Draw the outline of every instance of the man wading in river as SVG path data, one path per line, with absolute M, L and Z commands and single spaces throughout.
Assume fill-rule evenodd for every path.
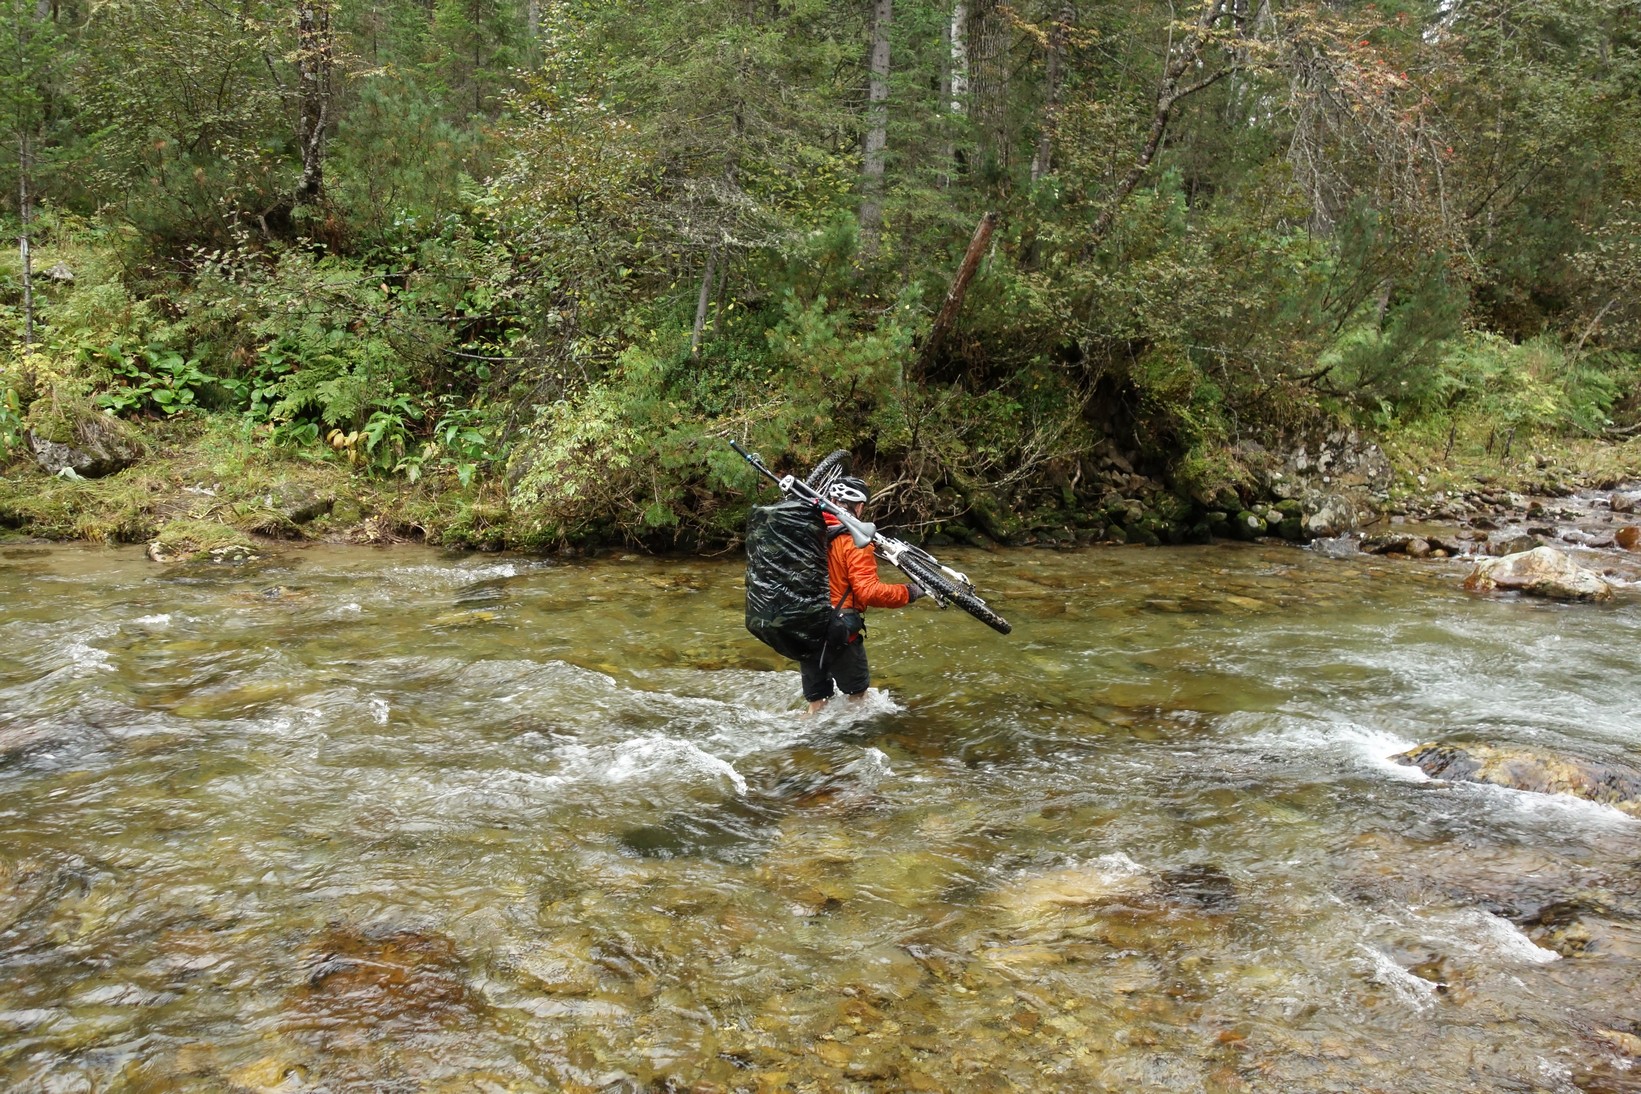
M 853 701 L 862 700 L 871 683 L 864 640 L 864 612 L 867 607 L 902 608 L 926 594 L 915 581 L 904 585 L 882 583 L 878 578 L 874 544 L 857 547 L 847 529 L 835 516 L 826 513 L 827 561 L 831 603 L 840 609 L 838 623 L 831 628 L 825 645 L 816 657 L 799 660 L 804 695 L 811 715 L 822 708 L 839 689 Z M 845 475 L 826 489 L 827 498 L 859 518 L 870 495 L 865 480 Z

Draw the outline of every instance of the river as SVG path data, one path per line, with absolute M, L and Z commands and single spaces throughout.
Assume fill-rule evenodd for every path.
M 951 553 L 1016 629 L 1007 637 L 927 602 L 870 616 L 874 695 L 804 720 L 794 671 L 744 632 L 739 559 L 557 561 L 403 548 L 297 548 L 245 566 L 157 566 L 135 549 L 0 547 L 0 1089 L 24 1091 L 1420 1091 L 1613 1091 L 1641 1089 L 1641 823 L 1605 805 L 1478 784 L 1437 782 L 1389 757 L 1426 741 L 1485 740 L 1634 764 L 1641 755 L 1641 603 L 1563 605 L 1465 594 L 1462 562 L 1410 563 L 1269 545 Z

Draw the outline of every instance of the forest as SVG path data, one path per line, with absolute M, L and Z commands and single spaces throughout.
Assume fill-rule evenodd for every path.
M 1254 454 L 1340 428 L 1404 444 L 1434 463 L 1521 453 L 1534 438 L 1623 441 L 1641 428 L 1641 13 L 1635 0 L 1203 0 L 1114 4 L 1057 0 L 7 0 L 0 28 L 1 214 L 15 243 L 0 260 L 0 522 L 45 534 L 137 542 L 182 517 L 271 531 L 272 486 L 321 485 L 337 520 L 374 513 L 437 542 L 516 546 L 610 543 L 695 551 L 735 541 L 754 487 L 728 436 L 795 470 L 843 447 L 882 489 L 883 513 L 915 529 L 1076 505 L 1091 454 L 1112 445 L 1190 506 L 1252 491 Z M 92 442 L 143 455 L 106 481 L 40 471 L 29 439 Z M 156 504 L 185 486 L 204 508 Z

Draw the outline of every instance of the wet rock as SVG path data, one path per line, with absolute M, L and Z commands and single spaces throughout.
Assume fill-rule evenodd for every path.
M 1462 745 L 1431 743 L 1392 757 L 1396 762 L 1418 767 L 1433 778 L 1486 783 L 1536 793 L 1560 793 L 1611 806 L 1636 817 L 1641 817 L 1641 770 L 1619 764 L 1535 753 L 1524 749 L 1494 747 L 1482 744 Z
M 1124 856 L 1109 856 L 1090 864 L 1073 866 L 1021 879 L 994 894 L 993 901 L 1021 925 L 1037 922 L 1064 910 L 1129 901 L 1152 893 L 1156 881 Z
M 49 727 L 44 725 L 14 724 L 0 726 L 0 759 L 25 751 L 40 743 L 53 740 L 56 736 Z
M 227 525 L 206 521 L 179 520 L 170 522 L 161 527 L 155 539 L 148 544 L 146 551 L 150 560 L 164 564 L 184 562 L 206 567 L 260 561 L 261 555 L 246 534 Z
M 1614 540 L 1617 546 L 1627 551 L 1632 551 L 1641 546 L 1641 527 L 1631 526 L 1626 526 L 1614 532 Z
M 1633 497 L 1623 494 L 1613 494 L 1609 499 L 1609 509 L 1615 513 L 1633 513 L 1636 509 L 1636 501 Z
M 238 1094 L 285 1094 L 308 1089 L 306 1068 L 292 1061 L 270 1056 L 234 1069 L 226 1076 L 230 1089 Z
M 1360 550 L 1365 553 L 1381 555 L 1390 554 L 1407 554 L 1409 546 L 1417 537 L 1407 533 L 1383 533 L 1377 535 L 1366 537 L 1361 540 L 1359 546 Z
M 1529 595 L 1562 600 L 1611 600 L 1614 594 L 1612 586 L 1598 575 L 1581 567 L 1565 554 L 1548 547 L 1537 547 L 1532 550 L 1480 562 L 1465 580 L 1464 587 L 1472 591 L 1491 592 L 1498 590 L 1516 591 Z
M 711 809 L 679 812 L 658 823 L 633 827 L 620 836 L 621 847 L 629 853 L 645 858 L 668 859 L 682 857 L 700 857 L 728 863 L 751 863 L 761 857 L 773 837 L 774 810 L 745 800 L 733 799 Z
M 305 981 L 291 1002 L 303 1018 L 298 1024 L 332 1032 L 378 1037 L 430 1031 L 462 1023 L 472 1017 L 469 993 L 454 943 L 444 935 L 404 929 L 332 926 L 316 938 L 308 950 Z
M 1238 906 L 1237 891 L 1232 879 L 1219 867 L 1209 864 L 1198 864 L 1164 871 L 1160 876 L 1158 890 L 1173 904 L 1203 912 L 1224 913 L 1234 912 Z
M 1506 556 L 1530 551 L 1542 545 L 1540 540 L 1534 536 L 1523 534 L 1515 534 L 1490 543 L 1488 547 L 1488 553 L 1495 556 Z
M 1254 512 L 1245 510 L 1237 514 L 1232 524 L 1233 531 L 1238 539 L 1251 540 L 1266 534 L 1267 528 L 1266 520 Z

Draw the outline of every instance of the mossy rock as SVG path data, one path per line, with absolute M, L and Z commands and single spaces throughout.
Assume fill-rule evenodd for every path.
M 345 526 L 356 524 L 363 520 L 366 515 L 366 509 L 357 497 L 343 496 L 335 499 L 332 504 L 329 515 L 334 524 Z
M 50 474 L 73 473 L 68 477 L 99 478 L 129 467 L 145 455 L 146 445 L 140 430 L 131 424 L 103 412 L 87 397 L 58 390 L 32 402 L 25 417 L 26 438 L 37 463 Z
M 195 561 L 247 561 L 260 556 L 257 548 L 245 534 L 230 526 L 213 521 L 175 520 L 163 525 L 148 546 L 149 557 L 155 561 L 165 563 L 182 560 Z
M 1192 511 L 1192 503 L 1186 499 L 1174 494 L 1162 493 L 1151 499 L 1151 510 L 1163 521 L 1182 524 L 1188 521 Z
M 1233 522 L 1233 530 L 1238 539 L 1251 540 L 1267 534 L 1267 523 L 1263 517 L 1251 511 L 1245 510 L 1237 514 Z

